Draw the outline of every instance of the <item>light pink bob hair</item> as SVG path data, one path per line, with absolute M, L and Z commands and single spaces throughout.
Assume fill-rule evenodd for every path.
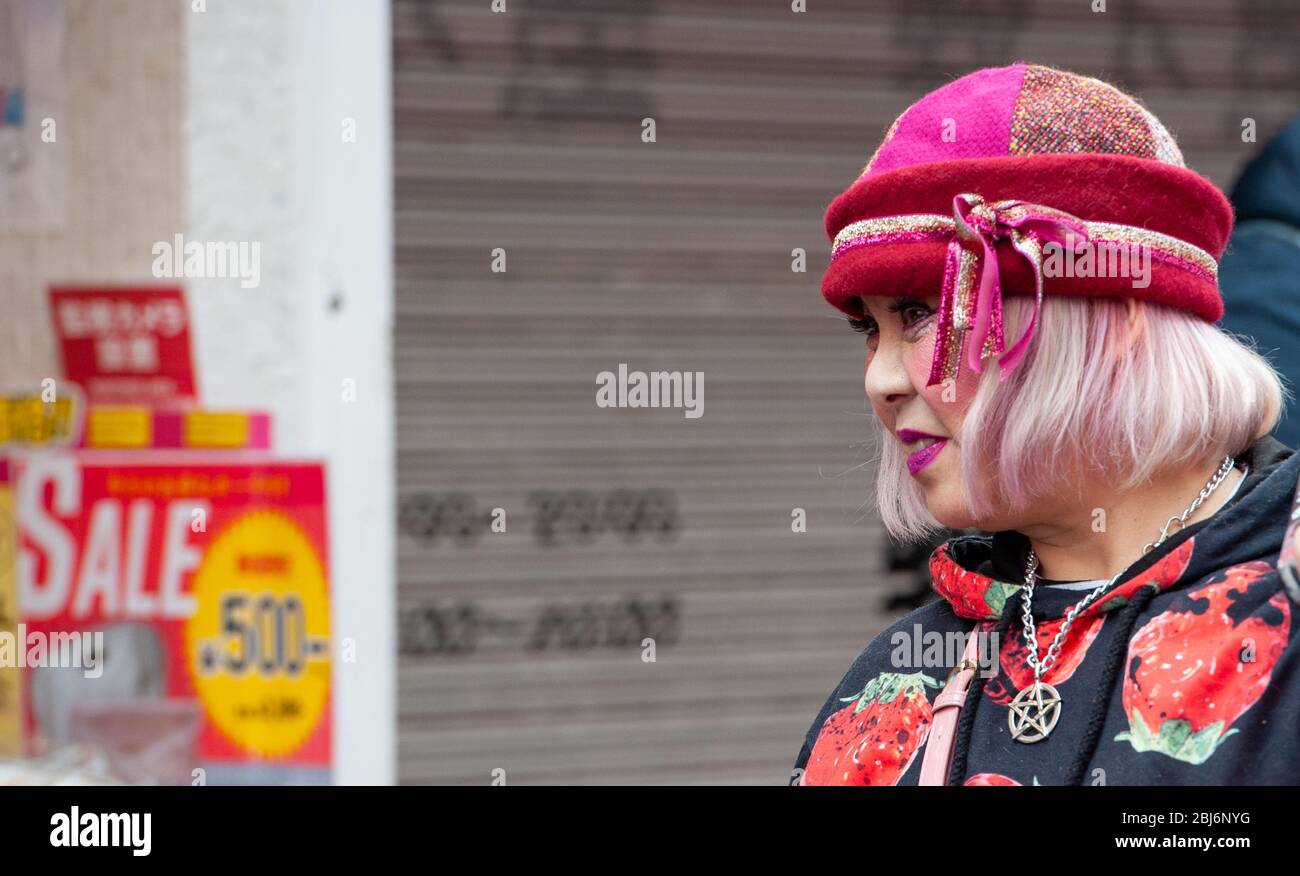
M 968 508 L 977 521 L 998 507 L 1014 512 L 1038 498 L 1061 492 L 1061 472 L 1080 462 L 1104 473 L 1116 490 L 1126 490 L 1155 478 L 1163 468 L 1238 452 L 1273 428 L 1280 416 L 1286 392 L 1275 369 L 1246 342 L 1190 314 L 1158 304 L 1134 301 L 1137 317 L 1132 330 L 1125 300 L 1051 296 L 1043 301 L 1038 330 L 1022 363 L 1000 384 L 995 360 L 988 359 L 960 430 L 961 475 Z M 907 471 L 905 450 L 897 439 L 881 430 L 877 494 L 879 510 L 887 530 L 898 540 L 924 540 L 942 528 L 926 507 L 922 490 Z M 1005 337 L 1018 339 L 1031 314 L 1032 298 L 1016 295 L 1004 298 Z M 984 490 L 985 472 L 992 473 L 993 495 Z

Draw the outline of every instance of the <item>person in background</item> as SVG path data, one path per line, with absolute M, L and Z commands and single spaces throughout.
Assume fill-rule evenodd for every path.
M 1236 226 L 1220 264 L 1219 283 L 1226 303 L 1222 325 L 1223 329 L 1250 337 L 1282 376 L 1291 392 L 1300 382 L 1300 116 L 1296 117 L 1246 166 L 1230 197 L 1236 214 Z M 1300 415 L 1285 413 L 1272 433 L 1279 441 L 1293 448 L 1300 446 Z

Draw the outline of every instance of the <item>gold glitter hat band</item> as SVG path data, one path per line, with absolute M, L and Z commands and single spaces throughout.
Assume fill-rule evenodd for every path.
M 1153 258 L 1199 274 L 1210 280 L 1217 280 L 1217 260 L 1202 248 L 1172 236 L 1148 229 L 1108 222 L 1083 222 L 1090 241 L 1099 247 L 1105 244 L 1120 246 L 1143 246 L 1149 249 Z M 883 217 L 859 221 L 848 225 L 837 234 L 832 249 L 832 259 L 850 249 L 875 243 L 899 243 L 945 241 L 952 237 L 956 224 L 952 218 L 936 214 L 913 214 L 905 216 Z

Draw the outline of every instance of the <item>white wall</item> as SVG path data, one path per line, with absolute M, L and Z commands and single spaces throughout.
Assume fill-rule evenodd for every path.
M 328 473 L 334 637 L 355 642 L 355 663 L 335 659 L 335 783 L 390 783 L 395 779 L 395 611 L 393 410 L 390 343 L 393 300 L 389 4 L 383 0 L 209 0 L 205 3 L 177 0 L 186 8 L 188 45 L 187 180 L 189 239 L 261 242 L 260 287 L 242 290 L 237 280 L 194 280 L 189 285 L 203 398 L 211 406 L 259 407 L 273 412 L 277 454 L 325 459 Z M 356 142 L 344 142 L 344 119 L 355 119 Z M 347 381 L 353 381 L 355 401 L 346 400 Z

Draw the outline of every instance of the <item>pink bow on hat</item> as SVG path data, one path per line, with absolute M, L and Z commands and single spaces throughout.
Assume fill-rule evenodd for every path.
M 1051 242 L 1075 250 L 1090 240 L 1086 223 L 1073 215 L 1041 205 L 1009 199 L 988 204 L 980 195 L 965 193 L 953 198 L 954 233 L 948 247 L 940 301 L 934 360 L 927 386 L 956 376 L 962 348 L 966 344 L 968 367 L 981 374 L 983 357 L 998 356 L 1001 381 L 1020 363 L 1037 328 L 1043 293 L 1043 247 Z M 1013 348 L 1004 351 L 1001 283 L 995 246 L 999 239 L 1008 239 L 1014 249 L 1030 262 L 1035 276 L 1036 295 L 1031 322 Z

